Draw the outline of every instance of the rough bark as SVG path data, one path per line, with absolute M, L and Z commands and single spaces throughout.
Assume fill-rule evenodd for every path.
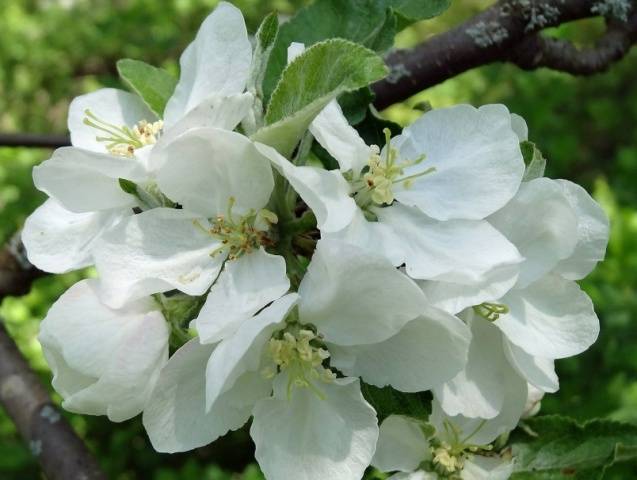
M 391 70 L 390 76 L 372 86 L 376 96 L 375 106 L 380 109 L 404 100 L 426 88 L 433 86 L 468 70 L 495 62 L 511 62 L 527 70 L 544 67 L 579 75 L 587 75 L 603 71 L 626 55 L 637 39 L 637 13 L 634 6 L 625 12 L 626 18 L 609 18 L 607 32 L 593 48 L 579 50 L 570 42 L 542 36 L 539 31 L 575 20 L 599 16 L 600 0 L 501 0 L 489 8 L 453 29 L 437 35 L 422 44 L 411 49 L 394 51 L 386 58 Z
M 94 458 L 53 404 L 45 389 L 20 353 L 0 320 L 0 403 L 17 428 L 19 432 L 40 464 L 43 472 L 48 480 L 106 480 L 106 476 L 102 471 Z

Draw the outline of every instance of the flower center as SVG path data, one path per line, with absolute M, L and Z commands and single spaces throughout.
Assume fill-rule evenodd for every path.
M 480 451 L 488 451 L 492 450 L 492 445 L 478 445 L 470 443 L 470 439 L 478 433 L 486 423 L 486 420 L 481 421 L 474 430 L 464 438 L 461 437 L 461 430 L 448 420 L 444 420 L 443 426 L 450 442 L 433 439 L 431 444 L 432 462 L 435 471 L 443 478 L 458 478 L 457 473 L 461 471 L 464 467 L 465 460 L 468 455 Z
M 209 254 L 213 257 L 222 253 L 228 253 L 228 260 L 233 260 L 243 255 L 257 250 L 262 246 L 270 246 L 275 244 L 268 233 L 272 224 L 276 224 L 278 220 L 276 214 L 268 210 L 264 209 L 257 212 L 251 210 L 244 216 L 233 215 L 232 211 L 235 201 L 235 197 L 230 197 L 226 214 L 220 214 L 212 221 L 210 228 L 204 228 L 197 220 L 193 221 L 197 227 L 221 242 L 221 245 Z
M 432 449 L 434 468 L 440 473 L 444 475 L 448 475 L 462 470 L 464 466 L 464 457 L 461 452 L 454 452 L 450 445 L 443 441 L 440 446 Z
M 481 304 L 473 307 L 474 312 L 489 321 L 493 322 L 499 319 L 500 315 L 509 314 L 509 309 L 507 305 L 497 303 L 485 302 Z
M 285 371 L 289 375 L 288 396 L 293 387 L 309 388 L 321 398 L 325 398 L 324 394 L 315 384 L 316 382 L 329 383 L 333 382 L 337 375 L 329 369 L 323 366 L 323 362 L 331 356 L 324 347 L 320 339 L 314 331 L 304 328 L 298 328 L 298 324 L 288 326 L 285 330 L 278 332 L 268 343 L 268 354 L 273 364 L 263 369 L 262 374 L 265 378 L 273 378 L 277 373 Z
M 426 156 L 422 155 L 414 160 L 398 162 L 398 151 L 391 144 L 391 133 L 388 128 L 384 129 L 386 141 L 385 156 L 381 155 L 379 147 L 375 145 L 371 146 L 372 152 L 368 161 L 367 169 L 362 178 L 353 184 L 354 197 L 358 205 L 364 209 L 372 205 L 389 205 L 394 201 L 393 186 L 402 183 L 405 188 L 409 188 L 415 179 L 435 171 L 435 167 L 430 167 L 411 175 L 405 175 L 404 170 L 421 163 L 425 160 Z
M 130 157 L 134 155 L 135 149 L 156 143 L 163 127 L 163 121 L 159 120 L 152 123 L 143 120 L 134 125 L 132 129 L 127 126 L 117 126 L 106 122 L 100 119 L 88 109 L 86 109 L 83 123 L 103 133 L 96 137 L 97 142 L 104 143 L 108 152 L 115 155 Z

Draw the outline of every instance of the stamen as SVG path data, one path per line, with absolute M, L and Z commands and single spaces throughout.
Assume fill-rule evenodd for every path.
M 144 146 L 156 143 L 164 124 L 161 120 L 151 123 L 144 120 L 137 123 L 132 129 L 127 126 L 117 126 L 106 122 L 100 119 L 87 108 L 84 112 L 86 116 L 83 121 L 84 124 L 106 134 L 106 136 L 96 136 L 96 140 L 101 143 L 105 143 L 105 146 L 108 152 L 120 156 L 132 157 L 136 148 L 141 148 Z
M 320 398 L 325 399 L 325 394 L 315 383 L 332 383 L 336 378 L 335 373 L 323 366 L 323 362 L 329 358 L 329 353 L 322 345 L 319 337 L 314 331 L 303 328 L 299 329 L 298 324 L 287 326 L 288 330 L 279 333 L 268 342 L 268 353 L 274 365 L 262 369 L 262 375 L 266 378 L 271 378 L 278 372 L 285 371 L 288 375 L 288 395 L 290 395 L 293 387 L 308 388 Z
M 262 246 L 268 246 L 274 244 L 268 233 L 269 228 L 278 221 L 276 214 L 264 209 L 258 212 L 251 210 L 243 217 L 237 217 L 233 213 L 233 208 L 236 202 L 235 197 L 230 197 L 225 215 L 221 214 L 211 221 L 211 228 L 204 228 L 198 220 L 193 221 L 195 226 L 222 243 L 209 254 L 213 257 L 225 252 L 230 260 L 236 259 L 244 254 L 257 250 Z
M 370 156 L 366 173 L 364 173 L 363 178 L 353 183 L 354 199 L 363 210 L 373 204 L 380 205 L 388 205 L 394 202 L 393 185 L 402 183 L 405 188 L 410 188 L 415 179 L 436 171 L 434 166 L 414 174 L 404 176 L 405 169 L 416 165 L 424 161 L 426 156 L 422 155 L 413 160 L 397 163 L 398 151 L 391 145 L 391 132 L 387 127 L 384 131 L 386 144 L 384 159 L 381 155 L 379 147 L 374 145 L 370 148 Z
M 433 456 L 432 463 L 435 471 L 444 478 L 456 478 L 457 472 L 460 472 L 464 467 L 465 461 L 468 456 L 479 451 L 488 451 L 492 450 L 492 445 L 480 445 L 469 443 L 469 440 L 477 434 L 483 427 L 486 423 L 486 420 L 481 421 L 474 430 L 465 437 L 461 438 L 462 430 L 446 418 L 443 422 L 443 427 L 446 433 L 447 441 L 442 441 L 435 437 L 431 439 L 430 450 Z
M 473 307 L 474 312 L 489 321 L 493 322 L 499 320 L 500 315 L 509 314 L 509 309 L 507 305 L 503 304 L 485 302 L 481 304 Z

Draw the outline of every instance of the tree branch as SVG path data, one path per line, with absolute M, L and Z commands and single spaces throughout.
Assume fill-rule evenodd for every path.
M 19 133 L 15 134 L 4 134 L 0 133 L 0 146 L 15 147 L 53 148 L 56 148 L 70 145 L 70 139 L 68 135 L 58 134 L 60 135 Z
M 575 20 L 598 16 L 600 0 L 562 0 L 558 1 L 538 0 L 500 0 L 496 4 L 455 28 L 435 36 L 426 42 L 412 49 L 394 51 L 386 59 L 392 70 L 387 78 L 372 86 L 376 96 L 375 106 L 380 109 L 404 100 L 424 89 L 476 67 L 499 61 L 510 61 L 526 69 L 547 67 L 576 74 L 589 74 L 605 70 L 612 63 L 622 58 L 637 40 L 637 13 L 626 11 L 627 21 L 609 20 L 607 31 L 594 48 L 580 51 L 569 42 L 546 38 L 539 35 L 542 30 Z
M 47 479 L 52 480 L 69 480 L 73 479 L 92 480 L 106 480 L 105 474 L 101 472 L 99 465 L 53 404 L 46 391 L 35 374 L 30 369 L 28 365 L 9 336 L 0 319 L 0 402 L 39 462 Z
M 0 403 L 39 462 L 47 479 L 52 480 L 68 480 L 72 479 L 95 480 L 106 480 L 96 461 L 53 404 L 45 389 L 18 350 L 0 319 Z M 29 292 L 33 280 L 45 274 L 28 262 L 18 235 L 0 252 L 0 301 L 10 295 L 22 295 Z
M 629 21 L 625 22 L 614 21 L 610 23 L 607 31 L 596 43 L 593 48 L 577 49 L 571 42 L 554 38 L 545 37 L 538 34 L 529 37 L 523 41 L 515 48 L 510 57 L 510 61 L 522 68 L 528 70 L 544 67 L 577 75 L 590 75 L 607 70 L 610 65 L 624 57 L 628 52 L 633 44 L 637 42 L 637 15 L 633 15 Z
M 46 274 L 39 270 L 28 261 L 19 234 L 16 234 L 0 252 L 0 303 L 5 296 L 16 296 L 23 295 L 29 292 L 32 282 L 37 278 Z

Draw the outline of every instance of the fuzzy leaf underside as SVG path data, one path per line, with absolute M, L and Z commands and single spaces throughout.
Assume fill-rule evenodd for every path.
M 271 98 L 265 118 L 266 126 L 256 132 L 252 139 L 272 146 L 285 156 L 289 155 L 316 115 L 332 100 L 342 94 L 362 88 L 386 75 L 387 69 L 382 59 L 371 50 L 343 39 L 333 39 L 313 45 L 288 65 L 284 71 L 278 85 Z

